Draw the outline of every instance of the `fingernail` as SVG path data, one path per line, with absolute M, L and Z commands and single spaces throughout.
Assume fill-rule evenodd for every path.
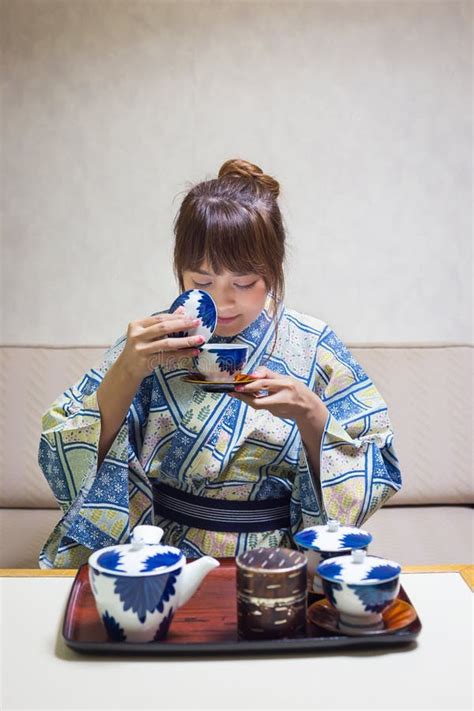
M 237 385 L 234 389 L 239 392 L 244 390 L 245 386 Z

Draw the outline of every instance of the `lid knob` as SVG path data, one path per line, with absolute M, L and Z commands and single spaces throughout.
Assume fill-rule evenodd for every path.
M 331 532 L 335 532 L 338 531 L 340 524 L 338 520 L 334 519 L 329 519 L 327 523 L 327 530 Z
M 361 549 L 355 549 L 351 551 L 352 558 L 352 562 L 358 564 L 364 563 L 367 554 L 365 550 Z
M 134 528 L 131 534 L 131 550 L 138 550 L 145 545 L 154 545 L 159 544 L 164 532 L 160 527 L 149 525 L 139 525 Z

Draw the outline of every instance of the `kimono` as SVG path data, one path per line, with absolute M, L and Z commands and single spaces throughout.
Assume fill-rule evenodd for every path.
M 328 324 L 281 304 L 271 319 L 271 294 L 257 318 L 234 337 L 213 336 L 209 342 L 231 342 L 247 344 L 250 350 L 244 372 L 252 372 L 260 365 L 300 381 L 317 394 L 329 411 L 321 441 L 319 476 L 315 476 L 295 421 L 278 417 L 263 409 L 258 410 L 224 393 L 209 393 L 183 379 L 187 371 L 174 365 L 160 365 L 142 381 L 120 428 L 101 465 L 97 467 L 101 422 L 96 389 L 125 346 L 126 335 L 121 336 L 77 383 L 60 395 L 43 416 L 38 461 L 63 514 L 41 550 L 39 558 L 40 568 L 77 567 L 86 561 L 94 549 L 129 541 L 132 528 L 142 524 L 156 524 L 164 530 L 163 542 L 180 548 L 186 556 L 232 557 L 257 546 L 297 548 L 292 538 L 300 529 L 335 518 L 343 524 L 359 526 L 401 488 L 401 476 L 386 404 L 374 384 Z M 245 532 L 208 530 L 204 527 L 185 525 L 154 511 L 152 484 L 158 482 L 209 501 L 256 502 L 288 496 L 289 525 Z

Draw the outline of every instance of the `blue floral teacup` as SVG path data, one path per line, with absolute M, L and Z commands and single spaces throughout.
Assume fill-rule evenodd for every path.
M 205 344 L 200 347 L 200 354 L 195 357 L 196 366 L 199 372 L 204 376 L 206 380 L 216 382 L 233 382 L 237 374 L 241 372 L 247 361 L 248 351 L 248 346 L 244 344 L 237 344 L 228 343 L 224 344 Z
M 320 595 L 324 594 L 321 580 L 317 572 L 318 565 L 323 561 L 340 555 L 350 555 L 352 549 L 361 549 L 366 550 L 372 539 L 372 535 L 366 531 L 353 526 L 344 526 L 334 519 L 329 519 L 326 524 L 308 527 L 297 533 L 294 538 L 295 542 L 301 547 L 306 549 L 308 580 L 308 591 Z
M 364 632 L 384 629 L 383 612 L 397 599 L 400 588 L 400 576 L 401 568 L 398 563 L 375 556 L 368 556 L 365 550 L 352 550 L 351 555 L 338 556 L 324 561 L 318 566 L 317 571 L 322 581 L 324 593 L 331 604 L 339 614 L 338 627 L 344 634 L 355 635 Z

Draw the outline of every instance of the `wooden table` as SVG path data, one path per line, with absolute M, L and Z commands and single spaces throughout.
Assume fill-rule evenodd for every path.
M 278 656 L 197 657 L 163 658 L 135 656 L 89 656 L 77 653 L 64 644 L 61 633 L 63 615 L 75 570 L 0 570 L 3 651 L 0 707 L 5 711 L 18 709 L 196 709 L 355 709 L 472 709 L 472 597 L 474 566 L 404 567 L 401 583 L 418 611 L 423 627 L 417 641 L 406 646 L 363 650 L 339 650 Z

